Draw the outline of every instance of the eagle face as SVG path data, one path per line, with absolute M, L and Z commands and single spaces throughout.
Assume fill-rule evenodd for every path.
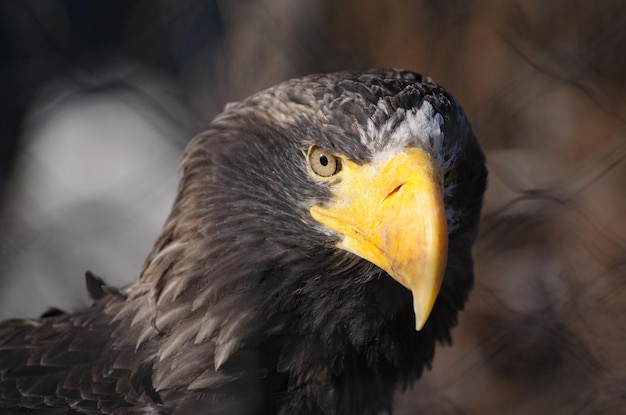
M 460 107 L 448 93 L 429 79 L 409 72 L 391 70 L 311 76 L 290 81 L 257 94 L 240 103 L 230 105 L 214 122 L 212 133 L 200 136 L 204 144 L 190 147 L 213 148 L 212 163 L 218 175 L 211 183 L 220 187 L 211 191 L 211 198 L 231 196 L 230 200 L 208 200 L 205 205 L 218 206 L 227 212 L 210 225 L 238 229 L 235 249 L 249 250 L 241 239 L 262 236 L 263 240 L 254 240 L 254 246 L 290 251 L 294 243 L 313 262 L 325 263 L 322 257 L 336 257 L 368 271 L 349 272 L 351 280 L 378 278 L 383 271 L 412 292 L 416 329 L 424 326 L 438 294 L 446 268 L 448 249 L 457 252 L 456 238 L 467 251 L 473 240 L 486 180 L 483 154 Z M 255 228 L 265 225 L 273 228 L 261 231 Z
M 432 358 L 435 340 L 447 342 L 473 282 L 471 247 L 475 237 L 486 180 L 485 160 L 468 122 L 455 99 L 428 78 L 406 71 L 385 70 L 368 72 L 316 75 L 289 81 L 228 106 L 207 129 L 190 144 L 182 163 L 183 178 L 171 218 L 154 252 L 158 260 L 173 242 L 184 244 L 194 260 L 173 261 L 164 277 L 153 271 L 150 258 L 141 279 L 159 279 L 166 295 L 158 294 L 155 303 L 167 314 L 171 304 L 193 302 L 195 311 L 206 308 L 205 319 L 212 321 L 217 312 L 226 323 L 221 329 L 211 329 L 206 337 L 216 339 L 215 368 L 227 362 L 239 347 L 269 348 L 279 356 L 275 371 L 287 375 L 293 384 L 305 383 L 305 367 L 318 372 L 317 362 L 330 362 L 324 373 L 350 373 L 355 379 L 364 366 L 393 385 L 397 381 L 410 382 Z M 362 359 L 353 372 L 344 366 L 352 350 Z M 271 338 L 279 332 L 282 341 L 266 345 L 260 339 Z M 175 231 L 182 223 L 186 226 L 180 235 Z
M 88 311 L 54 317 L 28 329 L 15 340 L 14 328 L 7 333 L 13 348 L 35 350 L 29 338 L 53 339 L 51 331 L 65 329 L 57 336 L 61 344 L 72 344 L 96 331 L 104 337 L 100 347 L 83 354 L 55 358 L 68 366 L 49 380 L 70 387 L 63 377 L 79 364 L 94 368 L 92 380 L 82 379 L 67 397 L 45 398 L 29 405 L 67 405 L 81 409 L 81 396 L 90 396 L 88 405 L 96 401 L 104 414 L 135 407 L 164 413 L 259 414 L 373 414 L 390 409 L 394 391 L 413 382 L 431 362 L 436 342 L 450 342 L 450 334 L 473 283 L 471 248 L 475 238 L 487 175 L 482 152 L 463 112 L 452 96 L 431 80 L 411 72 L 390 69 L 317 75 L 291 80 L 226 107 L 210 126 L 190 143 L 182 158 L 180 187 L 170 215 L 137 281 L 119 292 L 108 289 Z M 0 409 L 16 375 L 3 375 L 0 360 Z M 45 358 L 34 365 L 46 374 Z

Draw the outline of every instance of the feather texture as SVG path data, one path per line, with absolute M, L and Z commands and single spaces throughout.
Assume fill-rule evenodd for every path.
M 450 332 L 473 284 L 471 252 L 486 180 L 485 160 L 463 112 L 451 96 L 429 79 L 407 71 L 380 70 L 366 72 L 317 75 L 289 81 L 230 106 L 187 147 L 181 166 L 182 178 L 172 211 L 136 282 L 119 291 L 89 274 L 86 281 L 95 303 L 90 308 L 67 314 L 56 312 L 40 320 L 11 320 L 0 323 L 0 409 L 17 414 L 43 408 L 49 414 L 197 414 L 374 414 L 390 409 L 393 392 L 413 382 L 431 362 L 436 342 L 450 343 Z M 398 145 L 425 148 L 440 164 L 456 166 L 458 181 L 444 193 L 449 232 L 449 263 L 440 294 L 424 330 L 415 332 L 411 293 L 374 265 L 333 245 L 338 236 L 319 224 L 307 212 L 312 204 L 328 201 L 330 191 L 307 174 L 305 153 L 312 143 L 342 154 L 356 163 L 366 163 L 382 152 Z

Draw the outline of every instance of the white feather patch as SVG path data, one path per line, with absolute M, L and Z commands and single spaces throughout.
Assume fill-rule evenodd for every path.
M 433 154 L 439 154 L 443 146 L 443 136 L 442 127 L 444 123 L 444 119 L 434 108 L 430 102 L 424 101 L 420 108 L 413 108 L 409 110 L 398 108 L 395 113 L 389 114 L 387 106 L 378 104 L 379 109 L 389 116 L 382 124 L 377 125 L 372 118 L 368 119 L 366 128 L 359 129 L 360 141 L 367 146 L 371 153 L 375 155 L 375 161 L 393 156 L 417 139 L 427 149 L 431 150 Z

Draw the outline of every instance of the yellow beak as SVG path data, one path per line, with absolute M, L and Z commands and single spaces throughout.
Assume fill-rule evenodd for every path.
M 431 311 L 441 286 L 447 259 L 447 230 L 445 210 L 443 206 L 441 169 L 426 152 L 420 149 L 407 149 L 389 158 L 365 165 L 360 165 L 344 160 L 336 182 L 333 186 L 334 200 L 329 206 L 314 206 L 309 210 L 313 218 L 343 236 L 336 246 L 353 253 L 375 264 L 412 292 L 417 331 L 422 329 Z

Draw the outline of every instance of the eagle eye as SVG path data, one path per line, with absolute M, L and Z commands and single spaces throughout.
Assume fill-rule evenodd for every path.
M 308 162 L 313 172 L 317 175 L 323 177 L 329 177 L 338 173 L 341 169 L 341 159 L 326 150 L 316 146 L 311 146 L 308 153 Z

